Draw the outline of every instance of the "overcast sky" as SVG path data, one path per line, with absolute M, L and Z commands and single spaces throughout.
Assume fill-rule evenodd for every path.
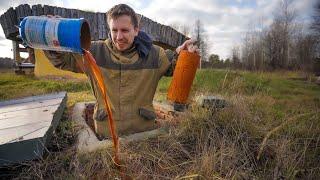
M 44 4 L 70 8 L 100 12 L 106 12 L 113 6 L 120 3 L 126 3 L 135 9 L 135 11 L 160 23 L 168 25 L 175 23 L 184 24 L 192 27 L 196 19 L 200 19 L 204 25 L 207 36 L 210 43 L 210 49 L 209 54 L 214 53 L 219 55 L 220 57 L 225 58 L 229 56 L 232 46 L 240 44 L 246 31 L 252 22 L 262 21 L 265 26 L 269 25 L 272 21 L 272 17 L 278 4 L 282 0 L 200 0 L 187 2 L 186 0 L 128 0 L 120 1 L 110 0 L 106 1 L 100 0 L 90 0 L 88 1 L 78 0 L 0 0 L 0 14 L 2 14 L 10 7 L 15 7 L 21 4 L 29 3 L 29 5 L 40 4 Z M 293 5 L 296 9 L 299 16 L 299 22 L 304 23 L 310 21 L 310 17 L 312 13 L 314 4 L 319 0 L 293 0 Z M 2 28 L 0 28 L 0 57 L 12 57 L 12 50 L 11 41 L 5 39 Z

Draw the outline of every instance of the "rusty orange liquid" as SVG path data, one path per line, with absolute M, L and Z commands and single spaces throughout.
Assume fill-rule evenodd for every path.
M 114 162 L 118 167 L 120 166 L 119 157 L 119 143 L 118 136 L 115 130 L 115 124 L 112 115 L 112 113 L 110 105 L 107 99 L 106 90 L 106 86 L 105 86 L 103 77 L 101 72 L 98 66 L 97 66 L 96 62 L 94 58 L 90 52 L 86 50 L 84 50 L 84 56 L 86 60 L 85 62 L 87 65 L 87 67 L 90 72 L 91 73 L 98 84 L 99 90 L 101 91 L 104 101 L 105 108 L 108 115 L 108 123 L 109 131 L 110 131 L 113 142 L 115 154 Z

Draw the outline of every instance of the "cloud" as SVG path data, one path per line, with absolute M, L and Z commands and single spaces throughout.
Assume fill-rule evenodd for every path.
M 6 43 L 2 41 L 0 41 L 0 46 L 7 46 L 7 43 Z
M 271 24 L 273 15 L 275 12 L 277 7 L 281 0 L 226 0 L 222 1 L 218 0 L 200 0 L 196 1 L 174 0 L 119 0 L 111 0 L 107 1 L 95 0 L 86 1 L 80 0 L 17 0 L 13 1 L 0 1 L 0 13 L 2 13 L 11 6 L 15 7 L 21 4 L 27 3 L 31 5 L 36 4 L 44 4 L 99 12 L 107 12 L 113 5 L 121 3 L 126 3 L 135 9 L 137 13 L 139 13 L 160 23 L 168 25 L 178 22 L 180 24 L 192 27 L 196 19 L 200 19 L 204 25 L 205 32 L 211 45 L 210 53 L 215 53 L 221 55 L 219 56 L 225 58 L 230 55 L 230 53 L 232 46 L 240 44 L 245 33 L 249 27 L 260 25 L 267 26 Z M 309 20 L 310 14 L 312 11 L 312 7 L 317 0 L 294 0 L 293 4 L 302 20 L 303 21 Z M 0 41 L 3 33 L 0 30 Z
M 7 39 L 3 36 L 5 35 L 0 35 L 0 41 L 5 40 Z
M 242 1 L 238 1 L 238 6 L 236 3 L 230 4 L 218 0 L 214 1 L 205 0 L 188 2 L 181 0 L 176 0 L 172 2 L 169 0 L 155 0 L 150 5 L 141 10 L 146 16 L 165 24 L 170 24 L 176 22 L 193 27 L 195 20 L 200 19 L 204 25 L 205 30 L 211 45 L 210 53 L 218 53 L 221 57 L 225 58 L 228 56 L 233 44 L 238 44 L 241 40 L 241 36 L 245 31 L 254 14 L 256 14 L 255 3 L 245 6 L 241 5 Z M 166 7 L 164 8 L 157 8 L 159 7 Z
M 2 0 L 0 2 L 0 11 L 4 11 L 11 7 L 16 7 L 22 4 L 27 4 L 32 5 L 39 4 L 56 5 L 62 5 L 62 1 L 60 0 L 16 0 L 12 1 Z

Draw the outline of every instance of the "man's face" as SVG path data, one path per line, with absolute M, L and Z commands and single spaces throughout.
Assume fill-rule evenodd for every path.
M 109 20 L 109 25 L 111 33 L 112 40 L 118 50 L 122 52 L 128 49 L 132 46 L 134 39 L 135 35 L 136 37 L 138 33 L 138 28 L 135 28 L 131 21 L 131 20 L 130 16 L 124 15 L 123 15 L 115 19 L 110 18 L 112 19 Z

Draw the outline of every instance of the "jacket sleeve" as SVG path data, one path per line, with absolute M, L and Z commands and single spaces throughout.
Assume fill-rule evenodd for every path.
M 60 69 L 74 72 L 79 73 L 86 73 L 86 68 L 84 64 L 84 60 L 82 55 L 74 53 L 64 52 L 51 51 L 47 51 L 45 50 L 44 52 L 46 56 L 49 60 L 55 67 Z M 94 57 L 96 56 L 97 52 L 98 46 L 100 46 L 104 43 L 100 42 L 91 42 L 90 52 L 91 52 Z
M 83 63 L 81 64 L 80 65 L 81 61 L 77 61 L 79 62 L 77 64 L 76 58 L 82 58 L 80 55 L 72 53 L 66 52 L 68 53 L 63 52 L 49 51 L 46 50 L 44 51 L 45 55 L 54 66 L 59 69 L 70 71 L 78 73 L 82 73 L 83 71 Z
M 160 49 L 159 53 L 160 65 L 160 70 L 162 75 L 167 76 L 172 76 L 176 65 L 176 62 L 178 54 L 174 51 L 170 50 L 169 49 L 165 50 L 161 48 Z

